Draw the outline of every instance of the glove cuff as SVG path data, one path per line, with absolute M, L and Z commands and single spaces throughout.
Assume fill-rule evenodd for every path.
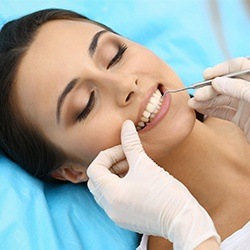
M 221 240 L 215 228 L 212 220 L 208 214 L 203 207 L 199 205 L 197 201 L 191 198 L 175 218 L 167 231 L 166 239 L 167 237 L 174 245 L 174 249 L 179 250 L 192 250 L 206 240 L 210 238 L 215 237 L 216 241 L 220 244 Z

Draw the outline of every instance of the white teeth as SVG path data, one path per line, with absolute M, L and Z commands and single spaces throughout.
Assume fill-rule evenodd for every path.
M 156 106 L 158 103 L 155 105 L 151 103 L 148 103 L 147 107 L 146 108 L 147 111 L 151 113 L 155 110 Z M 151 99 L 150 98 L 150 100 L 151 100 Z
M 148 118 L 147 118 L 143 116 L 141 117 L 141 121 L 146 123 L 147 121 L 148 123 Z
M 146 107 L 146 109 L 143 113 L 143 116 L 147 118 L 149 118 L 150 114 L 151 114 L 147 109 Z
M 145 123 L 140 121 L 138 124 L 138 126 L 143 127 L 145 126 Z
M 159 90 L 157 88 L 157 90 L 153 95 L 154 97 L 158 98 L 162 96 Z
M 150 99 L 150 103 L 151 103 L 155 106 L 157 106 L 159 101 L 158 102 L 158 98 L 157 97 L 153 97 L 153 95 Z
M 153 112 L 153 114 L 154 114 L 158 113 L 159 109 L 160 108 L 156 108 Z
M 162 97 L 161 92 L 157 89 L 153 94 L 150 99 L 148 104 L 147 105 L 139 122 L 137 125 L 137 130 L 139 130 L 146 126 L 148 123 L 148 122 L 152 121 L 152 120 L 158 112 L 161 106 L 162 102 Z
M 155 114 L 152 114 L 150 117 L 150 121 L 152 121 L 155 116 Z

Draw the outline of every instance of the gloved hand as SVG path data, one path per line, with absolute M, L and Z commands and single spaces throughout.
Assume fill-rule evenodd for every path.
M 121 134 L 122 144 L 101 152 L 88 168 L 87 173 L 89 177 L 88 186 L 90 190 L 93 194 L 98 204 L 105 210 L 109 217 L 122 227 L 144 234 L 162 236 L 174 243 L 174 249 L 193 249 L 205 240 L 214 236 L 219 243 L 220 239 L 208 214 L 198 203 L 183 184 L 177 180 L 147 156 L 143 149 L 138 135 L 133 123 L 127 120 L 123 125 Z M 124 152 L 129 166 L 128 172 L 125 177 L 121 178 L 111 173 L 109 168 L 124 157 Z
M 244 132 L 249 143 L 250 143 L 250 74 L 241 76 L 242 79 L 236 78 L 217 77 L 212 82 L 212 86 L 209 86 L 196 90 L 194 97 L 189 100 L 188 105 L 199 112 L 204 114 L 208 116 L 212 116 L 223 119 L 231 121 L 238 125 Z M 222 75 L 229 73 L 246 69 L 250 69 L 250 60 L 245 58 L 238 58 L 219 64 L 212 68 L 209 68 L 204 71 L 204 75 L 205 79 L 209 79 Z

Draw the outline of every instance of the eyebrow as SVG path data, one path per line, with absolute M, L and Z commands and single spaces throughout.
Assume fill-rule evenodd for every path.
M 66 97 L 73 89 L 76 86 L 80 79 L 79 78 L 75 78 L 69 82 L 66 86 L 63 91 L 58 98 L 57 103 L 56 119 L 58 124 L 60 123 L 60 118 L 62 106 L 64 102 Z M 93 57 L 97 47 L 99 39 L 101 36 L 103 34 L 110 31 L 106 30 L 101 30 L 94 35 L 89 46 L 88 51 L 90 56 Z
M 110 32 L 107 30 L 102 30 L 98 32 L 97 32 L 92 39 L 92 40 L 89 47 L 88 52 L 89 50 L 89 54 L 92 58 L 93 57 L 93 53 L 94 54 L 97 47 L 98 42 L 100 37 L 105 33 Z
M 79 81 L 79 78 L 75 78 L 68 83 L 63 91 L 59 97 L 57 101 L 57 111 L 56 113 L 57 123 L 61 122 L 60 121 L 60 116 L 63 103 L 66 97 L 73 89 Z

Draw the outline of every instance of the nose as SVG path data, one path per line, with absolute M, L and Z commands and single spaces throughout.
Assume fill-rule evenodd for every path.
M 136 76 L 135 75 L 131 75 L 119 74 L 112 73 L 110 74 L 105 74 L 105 76 L 101 79 L 100 84 L 100 90 L 102 94 L 109 98 L 113 98 L 114 101 L 120 106 L 125 106 L 129 104 L 131 102 L 138 91 L 138 80 Z

